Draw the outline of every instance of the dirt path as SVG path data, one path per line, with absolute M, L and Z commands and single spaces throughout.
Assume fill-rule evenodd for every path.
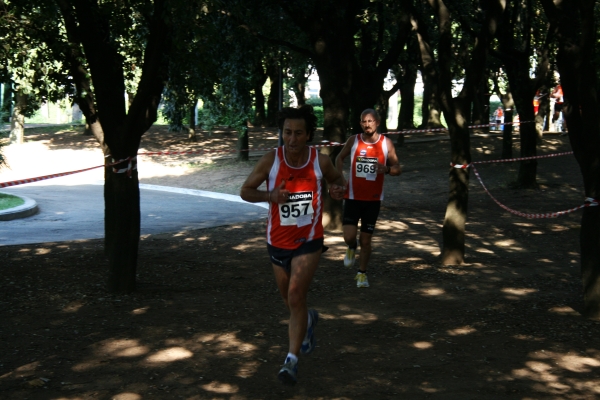
M 291 389 L 282 387 L 275 377 L 287 350 L 286 313 L 275 286 L 266 253 L 263 221 L 212 229 L 148 236 L 141 240 L 139 256 L 139 291 L 127 296 L 112 296 L 103 289 L 107 265 L 100 240 L 1 247 L 3 273 L 0 282 L 0 399 L 422 399 L 592 399 L 600 396 L 600 323 L 580 318 L 579 237 L 580 211 L 555 219 L 526 219 L 512 215 L 494 203 L 471 174 L 466 265 L 445 268 L 437 262 L 448 187 L 448 142 L 408 143 L 397 150 L 404 166 L 403 176 L 386 178 L 386 197 L 375 235 L 368 290 L 355 288 L 354 271 L 342 267 L 343 243 L 339 232 L 328 232 L 325 239 L 331 250 L 324 254 L 309 296 L 310 305 L 322 314 L 317 330 L 318 346 L 313 356 L 300 359 L 299 384 Z M 531 214 L 569 209 L 583 202 L 581 179 L 573 157 L 554 157 L 538 162 L 540 191 L 521 191 L 510 188 L 519 165 L 504 163 L 477 166 L 488 190 L 509 208 Z M 141 182 L 236 193 L 257 158 L 245 163 L 184 156 L 140 161 Z M 155 129 L 143 138 L 143 150 L 196 150 L 208 146 L 233 149 L 235 136 L 229 133 L 202 134 L 200 143 L 187 143 L 182 137 Z M 29 135 L 34 144 L 47 153 L 95 151 L 93 142 L 73 132 L 59 135 Z M 502 143 L 497 136 L 473 138 L 473 160 L 499 159 Z M 550 154 L 570 150 L 566 137 L 548 136 L 539 154 Z M 275 146 L 272 132 L 253 132 L 250 146 Z

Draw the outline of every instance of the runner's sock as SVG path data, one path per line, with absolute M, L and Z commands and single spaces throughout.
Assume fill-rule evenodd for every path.
M 286 363 L 290 361 L 294 361 L 292 362 L 296 363 L 298 362 L 298 357 L 295 355 L 289 352 L 286 358 L 284 363 Z

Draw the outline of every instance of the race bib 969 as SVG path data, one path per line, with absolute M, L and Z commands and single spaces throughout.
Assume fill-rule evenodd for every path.
M 355 169 L 356 167 L 355 175 L 357 178 L 361 178 L 369 180 L 376 180 L 378 157 L 368 157 L 360 156 L 356 158 Z

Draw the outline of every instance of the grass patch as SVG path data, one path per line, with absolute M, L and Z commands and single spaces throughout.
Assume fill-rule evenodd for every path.
M 22 198 L 15 196 L 3 193 L 0 193 L 0 211 L 8 209 L 19 206 L 25 203 L 25 202 Z

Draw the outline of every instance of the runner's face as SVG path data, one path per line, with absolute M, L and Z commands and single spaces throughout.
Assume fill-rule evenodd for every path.
M 378 125 L 379 127 L 380 122 L 376 120 L 374 116 L 371 114 L 364 114 L 361 118 L 361 126 L 363 130 L 363 132 L 369 136 L 373 135 L 377 130 Z
M 291 154 L 301 154 L 308 140 L 309 136 L 306 130 L 306 124 L 304 119 L 286 119 L 284 122 L 282 135 L 285 148 Z

